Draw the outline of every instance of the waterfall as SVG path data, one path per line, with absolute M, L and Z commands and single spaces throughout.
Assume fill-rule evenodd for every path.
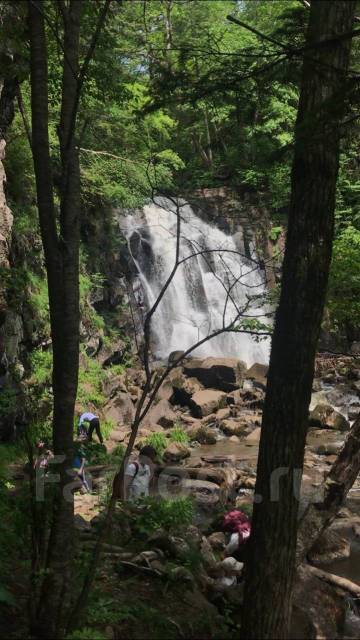
M 243 241 L 239 232 L 232 237 L 198 217 L 189 205 L 182 201 L 179 210 L 181 219 L 179 257 L 181 262 L 171 282 L 152 319 L 152 347 L 154 355 L 159 358 L 167 358 L 172 351 L 185 349 L 233 320 L 246 305 L 245 317 L 255 316 L 261 321 L 267 310 L 259 300 L 265 291 L 265 273 L 260 269 L 256 260 L 255 248 L 250 241 L 247 258 L 244 254 Z M 121 219 L 121 229 L 127 240 L 129 250 L 137 272 L 138 284 L 133 283 L 137 304 L 142 314 L 153 305 L 174 266 L 176 251 L 176 230 L 177 220 L 175 203 L 167 199 L 158 198 L 155 203 L 147 204 L 143 210 L 129 213 Z M 257 343 L 250 335 L 236 332 L 223 334 L 211 339 L 192 353 L 197 356 L 235 357 L 243 360 L 249 365 L 255 362 L 267 363 L 269 355 L 269 338 Z

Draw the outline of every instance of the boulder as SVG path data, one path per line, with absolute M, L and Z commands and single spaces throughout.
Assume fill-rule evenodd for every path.
M 254 363 L 246 372 L 246 378 L 253 381 L 255 386 L 264 390 L 266 389 L 267 380 L 268 366 L 263 364 L 258 363 Z
M 326 424 L 326 420 L 331 414 L 334 410 L 332 406 L 325 403 L 321 403 L 316 405 L 314 409 L 310 412 L 309 417 L 309 422 L 310 426 L 319 428 L 323 428 Z
M 220 409 L 217 411 L 216 418 L 219 420 L 225 420 L 230 417 L 230 409 L 228 408 L 223 408 L 225 409 Z
M 330 563 L 337 560 L 349 558 L 350 556 L 350 542 L 335 531 L 331 529 L 327 529 L 319 538 L 309 553 L 309 558 L 312 564 L 321 564 Z
M 262 409 L 264 402 L 264 391 L 259 388 L 252 391 L 246 391 L 241 393 L 241 405 L 249 409 Z
M 115 365 L 122 364 L 123 364 L 125 356 L 126 356 L 126 349 L 118 349 L 120 350 L 115 350 L 112 354 L 103 361 L 102 366 L 104 368 L 108 368 Z
M 181 443 L 174 442 L 169 444 L 164 453 L 163 458 L 165 462 L 174 463 L 178 462 L 190 456 L 190 451 L 185 445 Z
M 208 415 L 201 419 L 201 424 L 205 426 L 209 426 L 213 425 L 217 423 L 217 413 L 212 413 Z
M 184 355 L 185 352 L 180 350 L 175 350 L 170 353 L 168 359 L 168 364 L 172 364 Z
M 212 511 L 219 502 L 221 493 L 220 487 L 214 482 L 201 479 L 191 478 L 184 478 L 181 485 L 185 495 L 191 495 L 198 505 L 203 509 Z
M 242 422 L 235 421 L 235 420 L 228 419 L 220 422 L 219 425 L 220 429 L 228 436 L 233 436 L 244 435 L 244 431 L 245 431 L 247 426 L 246 423 Z
M 203 563 L 206 569 L 207 570 L 211 570 L 215 569 L 217 565 L 217 561 L 215 556 L 213 552 L 213 549 L 208 539 L 204 536 L 202 539 L 200 547 L 200 551 Z
M 199 424 L 193 427 L 188 430 L 187 433 L 190 439 L 191 440 L 195 440 L 201 444 L 216 444 L 217 439 L 212 429 L 204 425 Z
M 226 393 L 219 391 L 211 389 L 207 389 L 196 392 L 192 397 L 189 403 L 191 411 L 194 417 L 198 417 L 200 418 L 208 415 L 212 413 L 222 406 L 226 401 Z
M 183 369 L 186 376 L 190 377 L 194 377 L 202 383 L 205 388 L 211 388 L 229 392 L 240 387 L 243 381 L 246 369 L 245 363 L 234 358 L 219 358 L 209 357 L 204 360 L 194 359 L 185 364 Z
M 177 420 L 177 416 L 168 400 L 162 399 L 156 404 L 152 406 L 144 420 L 144 424 L 146 425 L 150 423 L 153 424 L 158 424 L 165 428 L 172 428 Z
M 216 551 L 222 551 L 224 550 L 226 545 L 226 541 L 225 534 L 222 532 L 215 532 L 210 535 L 207 539 L 212 549 Z
M 133 403 L 129 394 L 121 391 L 117 393 L 113 399 L 105 406 L 104 411 L 106 418 L 112 420 L 116 424 L 121 424 L 130 425 L 134 416 L 134 407 Z
M 181 417 L 182 422 L 186 425 L 191 427 L 195 426 L 199 424 L 199 420 L 198 419 L 186 414 L 183 414 Z
M 126 375 L 122 374 L 117 376 L 112 376 L 106 377 L 103 383 L 103 390 L 106 396 L 111 399 L 119 392 L 127 393 L 127 389 L 125 385 L 125 376 Z
M 291 627 L 289 637 L 294 638 L 315 638 L 319 640 L 322 638 L 336 638 L 343 637 L 343 627 L 345 616 L 346 601 L 342 594 L 338 590 L 316 577 L 311 572 L 311 568 L 306 565 L 301 565 L 297 573 L 297 578 L 294 585 L 292 614 L 291 621 Z
M 172 380 L 172 395 L 170 399 L 172 403 L 182 406 L 189 406 L 192 395 L 199 391 L 203 389 L 203 387 L 199 381 L 195 378 L 186 378 L 181 376 L 176 378 Z
M 251 475 L 245 471 L 241 471 L 238 475 L 237 488 L 253 489 L 255 488 L 256 480 L 256 476 L 252 474 L 253 475 Z
M 350 428 L 350 424 L 346 418 L 340 413 L 334 410 L 332 406 L 324 403 L 322 404 L 318 404 L 310 413 L 309 418 L 310 426 L 321 428 L 326 428 L 341 431 L 348 431 Z
M 259 443 L 261 434 L 261 427 L 256 427 L 245 439 L 245 444 L 250 445 L 254 445 Z
M 348 431 L 350 428 L 350 424 L 346 418 L 340 413 L 334 410 L 328 417 L 326 421 L 326 426 L 329 428 L 340 431 Z
M 242 397 L 240 389 L 236 389 L 238 390 L 235 390 L 227 396 L 227 404 L 230 405 L 235 405 L 239 406 L 242 405 Z

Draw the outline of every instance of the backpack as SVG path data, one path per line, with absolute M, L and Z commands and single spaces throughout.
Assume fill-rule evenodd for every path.
M 131 482 L 129 486 L 131 486 L 133 483 L 135 479 L 138 474 L 140 467 L 139 463 L 136 461 L 134 461 L 130 464 L 134 464 L 136 470 L 134 476 L 132 478 Z

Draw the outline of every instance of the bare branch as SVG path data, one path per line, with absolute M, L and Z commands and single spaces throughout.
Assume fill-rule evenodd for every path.
M 132 160 L 129 159 L 109 152 L 101 150 L 94 150 L 82 147 L 79 147 L 79 151 L 89 153 L 94 155 L 105 156 L 120 160 L 126 162 L 139 165 L 142 165 L 142 163 L 138 161 Z

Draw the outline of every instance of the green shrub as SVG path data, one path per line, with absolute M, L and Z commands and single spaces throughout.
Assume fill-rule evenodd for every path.
M 51 385 L 53 359 L 51 350 L 42 351 L 41 349 L 37 349 L 32 352 L 30 356 L 31 372 L 31 377 L 35 384 L 42 385 Z
M 86 456 L 87 463 L 92 465 L 109 464 L 114 464 L 120 462 L 124 454 L 124 447 L 120 444 L 110 453 L 107 452 L 105 445 L 95 442 L 85 442 L 81 444 Z
M 104 438 L 104 439 L 108 439 L 110 436 L 115 426 L 113 421 L 109 419 L 108 420 L 102 421 L 101 424 L 101 431 Z
M 275 226 L 271 228 L 269 232 L 269 239 L 274 242 L 276 242 L 280 236 L 282 231 L 282 227 L 280 226 Z
M 84 362 L 79 369 L 79 377 L 78 396 L 76 400 L 86 408 L 89 404 L 95 407 L 100 407 L 105 403 L 106 399 L 102 389 L 102 383 L 105 377 L 105 373 L 99 362 L 88 357 L 83 353 Z
M 175 442 L 184 444 L 188 444 L 189 440 L 189 436 L 188 435 L 185 431 L 182 426 L 176 426 L 178 425 L 174 426 L 169 433 L 169 438 L 171 442 Z
M 12 414 L 16 410 L 17 402 L 17 390 L 10 386 L 4 386 L 0 391 L 0 415 L 4 417 Z
M 167 440 L 165 434 L 161 432 L 157 432 L 151 434 L 145 438 L 144 443 L 146 445 L 150 445 L 155 449 L 158 456 L 161 458 L 167 446 Z
M 31 290 L 31 305 L 35 313 L 37 319 L 40 323 L 42 332 L 48 334 L 50 330 L 49 313 L 48 289 L 46 277 L 41 277 L 32 272 L 29 272 L 29 278 Z
M 190 497 L 185 497 L 173 499 L 167 499 L 156 497 L 148 497 L 139 499 L 138 503 L 141 509 L 137 514 L 134 526 L 141 534 L 149 534 L 158 529 L 162 528 L 170 532 L 176 532 L 190 525 L 193 519 L 194 511 L 193 502 Z

